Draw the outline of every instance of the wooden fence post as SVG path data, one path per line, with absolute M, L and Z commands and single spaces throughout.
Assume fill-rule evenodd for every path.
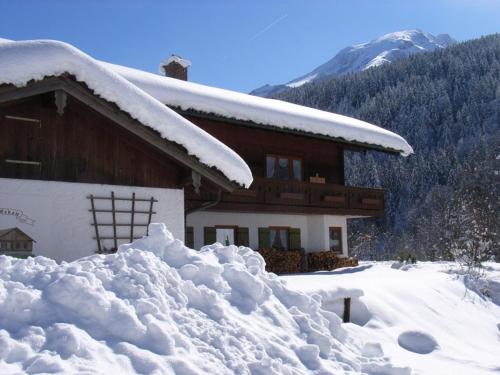
M 351 299 L 350 297 L 348 298 L 344 298 L 344 307 L 343 322 L 346 323 L 350 321 L 350 315 L 351 303 Z

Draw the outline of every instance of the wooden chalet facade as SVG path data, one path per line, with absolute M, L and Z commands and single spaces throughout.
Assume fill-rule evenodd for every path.
M 349 186 L 345 186 L 344 169 L 344 151 L 363 151 L 362 147 L 319 137 L 217 117 L 183 112 L 185 117 L 239 153 L 252 170 L 255 182 L 247 189 L 236 188 L 233 192 L 221 192 L 220 199 L 214 191 L 197 194 L 190 188 L 186 188 L 186 206 L 188 210 L 201 206 L 205 202 L 218 202 L 203 211 L 188 214 L 186 240 L 189 245 L 196 248 L 221 240 L 222 233 L 232 232 L 230 243 L 261 249 L 275 248 L 285 250 L 299 250 L 307 252 L 333 251 L 340 257 L 348 257 L 347 232 L 347 218 L 380 217 L 384 212 L 384 190 Z
M 309 115 L 312 122 L 328 117 L 329 125 L 362 129 L 367 125 L 371 135 L 382 129 L 369 124 L 351 124 L 347 118 L 333 120 L 324 112 L 319 112 L 303 114 L 300 107 L 289 108 L 275 101 L 207 87 L 186 82 L 187 73 L 175 75 L 175 61 L 170 61 L 170 70 L 168 62 L 161 70 L 170 78 L 146 76 L 144 72 L 122 70 L 119 66 L 116 71 L 154 96 L 168 106 L 237 152 L 250 167 L 253 177 L 253 183 L 248 189 L 238 188 L 231 192 L 196 192 L 189 186 L 185 191 L 187 213 L 186 243 L 195 249 L 216 242 L 247 246 L 267 252 L 272 249 L 306 252 L 332 252 L 341 257 L 348 257 L 347 232 L 347 222 L 348 218 L 379 217 L 384 214 L 384 190 L 351 186 L 346 186 L 344 175 L 344 156 L 346 151 L 362 152 L 369 149 L 395 154 L 408 154 L 412 152 L 411 148 L 400 136 L 381 130 L 389 137 L 399 138 L 396 142 L 383 145 L 368 141 L 371 137 L 360 137 L 361 141 L 351 140 L 309 130 L 307 122 Z M 304 130 L 272 122 L 269 118 L 275 118 L 280 121 L 290 116 L 304 119 Z M 270 115 L 258 116 L 256 108 L 264 112 L 271 111 Z M 152 89 L 148 83 L 153 80 L 155 85 Z M 248 104 L 248 109 L 242 107 L 241 103 Z M 213 108 L 205 103 L 214 103 Z M 169 95 L 170 90 L 176 94 Z
M 221 186 L 226 190 L 233 190 L 236 185 L 188 155 L 180 146 L 163 140 L 152 130 L 148 129 L 112 104 L 98 98 L 85 86 L 68 77 L 55 77 L 21 88 L 10 86 L 0 87 L 0 177 L 134 186 L 145 187 L 182 189 L 190 180 L 193 169 L 203 175 L 209 186 Z M 62 104 L 58 104 L 58 96 L 63 96 Z
M 185 232 L 184 188 L 193 183 L 198 191 L 232 191 L 238 185 L 220 170 L 217 161 L 207 165 L 182 145 L 167 138 L 149 125 L 145 125 L 128 111 L 125 100 L 149 103 L 152 99 L 145 94 L 130 88 L 127 82 L 100 68 L 97 62 L 81 58 L 72 71 L 56 76 L 48 74 L 41 79 L 33 79 L 23 85 L 18 86 L 2 81 L 0 71 L 0 233 L 14 233 L 12 228 L 32 240 L 29 254 L 46 256 L 59 260 L 69 261 L 88 255 L 115 251 L 120 244 L 130 242 L 147 234 L 148 224 L 152 222 L 164 222 L 175 237 L 183 240 Z M 154 102 L 151 109 L 164 115 L 158 120 L 182 132 L 186 126 L 191 126 L 199 137 L 206 140 L 208 147 L 226 149 L 223 145 L 161 104 Z M 77 69 L 85 69 L 86 77 L 97 71 L 90 82 L 99 90 L 99 82 L 109 79 L 123 95 L 115 102 L 98 94 L 87 82 L 76 78 L 75 74 L 82 73 Z M 49 47 L 56 47 L 58 53 L 74 59 L 72 50 L 66 45 L 47 43 Z M 0 43 L 0 69 L 9 69 L 2 61 L 12 62 Z M 27 47 L 20 42 L 20 50 L 37 51 L 39 44 Z M 0 253 L 13 250 L 3 246 Z M 240 158 L 233 152 L 237 166 Z M 248 168 L 241 160 L 242 169 Z M 46 64 L 49 72 L 52 64 Z
M 19 75 L 13 82 L 11 75 L 0 72 L 0 229 L 18 227 L 35 241 L 33 253 L 68 261 L 95 252 L 114 251 L 122 242 L 130 242 L 146 234 L 149 222 L 164 222 L 176 238 L 185 239 L 186 245 L 196 249 L 215 242 L 248 246 L 267 253 L 274 250 L 305 253 L 327 252 L 341 258 L 348 256 L 347 219 L 382 216 L 384 211 L 384 190 L 346 186 L 344 175 L 344 152 L 371 149 L 408 156 L 413 151 L 405 140 L 395 134 L 358 120 L 281 102 L 185 82 L 190 61 L 172 55 L 161 68 L 166 77 L 93 60 L 73 47 L 57 42 L 14 42 L 5 48 L 0 44 L 0 64 L 11 64 L 10 70 Z M 33 67 L 33 77 L 18 71 L 10 55 L 13 46 L 18 49 L 13 55 L 40 60 L 47 72 Z M 66 69 L 52 69 L 61 59 Z
M 345 150 L 362 151 L 361 147 L 291 132 L 283 131 L 251 124 L 237 123 L 227 119 L 185 113 L 186 118 L 217 138 L 240 154 L 251 168 L 255 181 L 249 189 L 237 189 L 231 193 L 223 193 L 220 202 L 210 209 L 214 211 L 311 214 L 342 215 L 372 217 L 382 216 L 384 211 L 384 190 L 346 186 L 344 178 L 344 154 Z M 195 206 L 203 201 L 213 200 L 217 197 L 213 193 L 197 194 L 190 191 L 186 195 L 188 208 Z

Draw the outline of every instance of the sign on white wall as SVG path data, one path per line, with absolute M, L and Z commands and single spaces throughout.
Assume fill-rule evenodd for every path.
M 10 179 L 0 178 L 0 229 L 17 228 L 33 239 L 33 254 L 47 256 L 59 261 L 64 260 L 69 261 L 93 254 L 98 250 L 95 228 L 89 195 L 109 197 L 112 191 L 116 196 L 125 197 L 154 197 L 154 214 L 150 220 L 154 222 L 163 222 L 176 238 L 184 240 L 184 197 L 183 190 L 136 187 L 32 180 Z M 122 211 L 130 211 L 130 201 L 116 202 L 115 223 L 120 224 L 130 223 L 130 212 L 118 212 Z M 113 218 L 110 214 L 102 224 L 109 224 L 101 232 L 104 238 L 113 235 Z M 124 238 L 120 243 L 129 242 L 130 226 L 117 228 L 117 235 Z M 148 215 L 136 215 L 136 224 L 148 224 Z M 135 237 L 143 235 L 148 227 L 143 227 L 143 231 L 131 234 Z M 106 246 L 114 246 L 112 239 L 110 243 Z M 138 211 L 148 211 L 142 208 Z

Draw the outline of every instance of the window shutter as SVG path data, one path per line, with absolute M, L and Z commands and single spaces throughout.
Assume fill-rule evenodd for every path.
M 258 237 L 259 249 L 270 248 L 271 244 L 270 243 L 270 232 L 269 228 L 258 228 Z
M 249 229 L 247 228 L 242 227 L 238 227 L 236 231 L 236 243 L 238 246 L 242 246 L 249 247 Z
M 190 248 L 194 248 L 194 231 L 193 227 L 186 227 L 185 240 L 185 245 Z
M 301 248 L 301 239 L 300 228 L 290 228 L 289 231 L 290 245 L 290 249 L 293 250 L 300 250 Z
M 216 228 L 214 227 L 204 227 L 204 245 L 210 245 L 216 242 Z

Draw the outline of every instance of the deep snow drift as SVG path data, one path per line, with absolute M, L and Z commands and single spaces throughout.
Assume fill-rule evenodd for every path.
M 116 254 L 91 256 L 74 262 L 58 265 L 54 261 L 41 257 L 20 260 L 0 255 L 0 373 L 91 373 L 114 374 L 137 373 L 176 374 L 337 374 L 350 373 L 387 374 L 408 374 L 410 369 L 393 367 L 377 344 L 364 345 L 346 335 L 336 314 L 321 309 L 321 298 L 289 290 L 276 275 L 265 272 L 263 259 L 259 254 L 247 248 L 214 244 L 198 252 L 187 248 L 167 231 L 163 224 L 151 224 L 150 236 L 121 247 Z
M 338 298 L 350 294 L 353 298 L 351 313 L 352 323 L 342 325 L 349 337 L 366 343 L 370 349 L 365 354 L 372 352 L 381 354 L 379 348 L 397 364 L 411 366 L 412 373 L 429 375 L 442 374 L 465 375 L 498 374 L 500 370 L 500 263 L 486 263 L 483 278 L 478 282 L 465 276 L 455 263 L 419 263 L 412 265 L 393 264 L 389 262 L 365 262 L 356 268 L 282 277 L 293 290 L 320 295 L 323 308 L 341 314 L 344 306 Z

